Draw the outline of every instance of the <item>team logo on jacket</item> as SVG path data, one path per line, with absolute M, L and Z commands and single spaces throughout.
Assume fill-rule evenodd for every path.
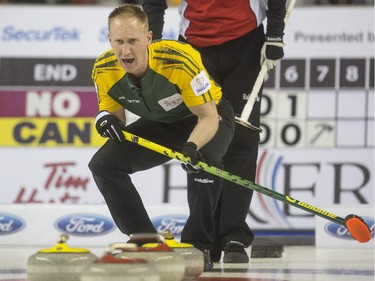
M 106 234 L 114 230 L 115 226 L 113 222 L 107 217 L 95 214 L 73 214 L 61 218 L 56 221 L 55 226 L 56 229 L 70 235 L 83 236 L 98 236 Z
M 175 108 L 184 102 L 181 95 L 177 93 L 173 95 L 165 98 L 158 101 L 159 105 L 166 111 L 168 111 Z
M 333 222 L 330 222 L 325 225 L 325 230 L 328 234 L 337 238 L 344 239 L 353 239 L 346 227 Z M 374 236 L 374 227 L 375 229 L 374 223 L 374 219 L 372 218 L 367 217 L 363 217 L 364 220 L 369 227 L 371 231 L 371 235 L 373 239 Z
M 152 222 L 154 226 L 158 233 L 162 233 L 165 231 L 171 231 L 174 236 L 175 237 L 179 237 L 186 223 L 187 219 L 187 215 L 165 215 L 163 216 L 157 217 L 152 219 Z
M 199 96 L 203 94 L 208 91 L 211 87 L 211 84 L 207 75 L 205 71 L 201 71 L 198 75 L 194 77 L 190 83 L 191 86 L 196 96 Z
M 3 235 L 12 234 L 21 230 L 26 226 L 26 224 L 23 219 L 19 217 L 12 214 L 8 214 L 0 212 L 0 235 Z

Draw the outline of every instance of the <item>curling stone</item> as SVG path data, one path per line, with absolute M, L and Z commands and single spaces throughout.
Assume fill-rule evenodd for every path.
M 156 243 L 150 243 L 139 246 L 137 246 L 143 242 L 139 241 L 146 241 L 149 234 L 143 235 L 144 234 L 130 235 L 130 240 L 126 243 L 118 243 L 114 246 L 118 249 L 121 249 L 121 252 L 114 256 L 121 259 L 127 258 L 128 259 L 137 259 L 141 258 L 154 263 L 159 273 L 160 273 L 161 281 L 180 281 L 184 279 L 185 271 L 185 265 L 182 256 L 175 251 L 163 242 L 159 241 Z
M 115 247 L 109 246 L 105 254 L 101 258 L 96 260 L 85 268 L 82 273 L 81 277 L 81 281 L 153 281 L 161 281 L 159 272 L 157 270 L 154 264 L 150 262 L 143 259 L 130 259 L 126 258 L 122 259 L 116 258 L 114 256 L 114 250 L 116 250 L 115 244 L 112 245 Z
M 184 280 L 196 280 L 198 276 L 202 274 L 204 270 L 204 259 L 203 252 L 196 248 L 192 244 L 184 243 L 180 243 L 175 240 L 173 234 L 168 231 L 164 231 L 163 235 L 165 239 L 164 241 L 166 245 L 173 249 L 183 257 L 185 266 L 185 271 Z
M 27 267 L 28 281 L 51 281 L 55 280 L 64 281 L 80 281 L 80 276 L 85 266 L 98 258 L 88 250 L 83 248 L 71 248 L 67 246 L 66 242 L 69 238 L 67 234 L 62 234 L 57 244 L 51 248 L 47 249 L 42 249 L 28 258 Z

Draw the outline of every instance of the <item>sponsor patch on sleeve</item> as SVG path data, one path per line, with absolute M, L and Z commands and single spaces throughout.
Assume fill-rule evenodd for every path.
M 211 87 L 211 84 L 207 75 L 205 71 L 204 70 L 194 77 L 190 83 L 191 86 L 196 96 L 199 96 L 203 94 L 208 91 Z

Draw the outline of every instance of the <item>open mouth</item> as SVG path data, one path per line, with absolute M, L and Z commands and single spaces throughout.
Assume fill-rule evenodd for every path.
M 134 58 L 130 59 L 125 59 L 121 60 L 123 61 L 125 65 L 129 65 L 133 63 L 134 62 Z

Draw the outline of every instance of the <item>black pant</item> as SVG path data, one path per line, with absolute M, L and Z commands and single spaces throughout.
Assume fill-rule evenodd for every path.
M 264 33 L 263 24 L 253 31 L 235 40 L 220 45 L 200 48 L 195 46 L 202 56 L 202 60 L 211 77 L 222 87 L 223 94 L 232 105 L 236 116 L 241 116 L 242 111 L 247 101 L 243 96 L 250 93 L 260 70 L 260 52 L 264 42 Z M 225 181 L 219 204 L 216 213 L 215 236 L 216 247 L 222 248 L 229 241 L 238 241 L 243 243 L 247 246 L 252 243 L 254 236 L 246 222 L 253 193 L 251 190 L 239 186 L 231 182 Z M 241 125 L 236 124 L 235 134 L 226 154 L 224 158 L 224 166 L 226 170 L 245 179 L 252 181 L 255 180 L 259 140 L 259 134 Z M 255 102 L 249 121 L 253 125 L 259 127 L 260 119 L 260 102 Z M 262 88 L 259 94 L 261 97 Z
M 113 218 L 120 231 L 126 234 L 139 233 L 143 232 L 152 233 L 156 232 L 145 209 L 141 199 L 129 175 L 133 173 L 149 169 L 167 162 L 170 158 L 130 142 L 124 142 L 118 143 L 110 139 L 97 152 L 90 161 L 89 166 L 95 181 L 107 204 Z M 192 244 L 203 249 L 210 249 L 214 243 L 212 238 L 213 232 L 214 210 L 217 204 L 222 188 L 222 179 L 202 171 L 196 174 L 188 174 L 188 201 L 190 214 L 181 236 L 181 240 Z M 183 145 L 187 140 L 196 123 L 196 116 L 171 124 L 165 124 L 151 121 L 141 118 L 126 127 L 127 131 L 154 142 L 177 151 L 181 151 Z M 222 159 L 232 138 L 235 126 L 233 110 L 229 102 L 224 99 L 218 106 L 218 111 L 221 118 L 218 131 L 210 142 L 200 149 L 205 162 L 216 167 L 222 168 Z

